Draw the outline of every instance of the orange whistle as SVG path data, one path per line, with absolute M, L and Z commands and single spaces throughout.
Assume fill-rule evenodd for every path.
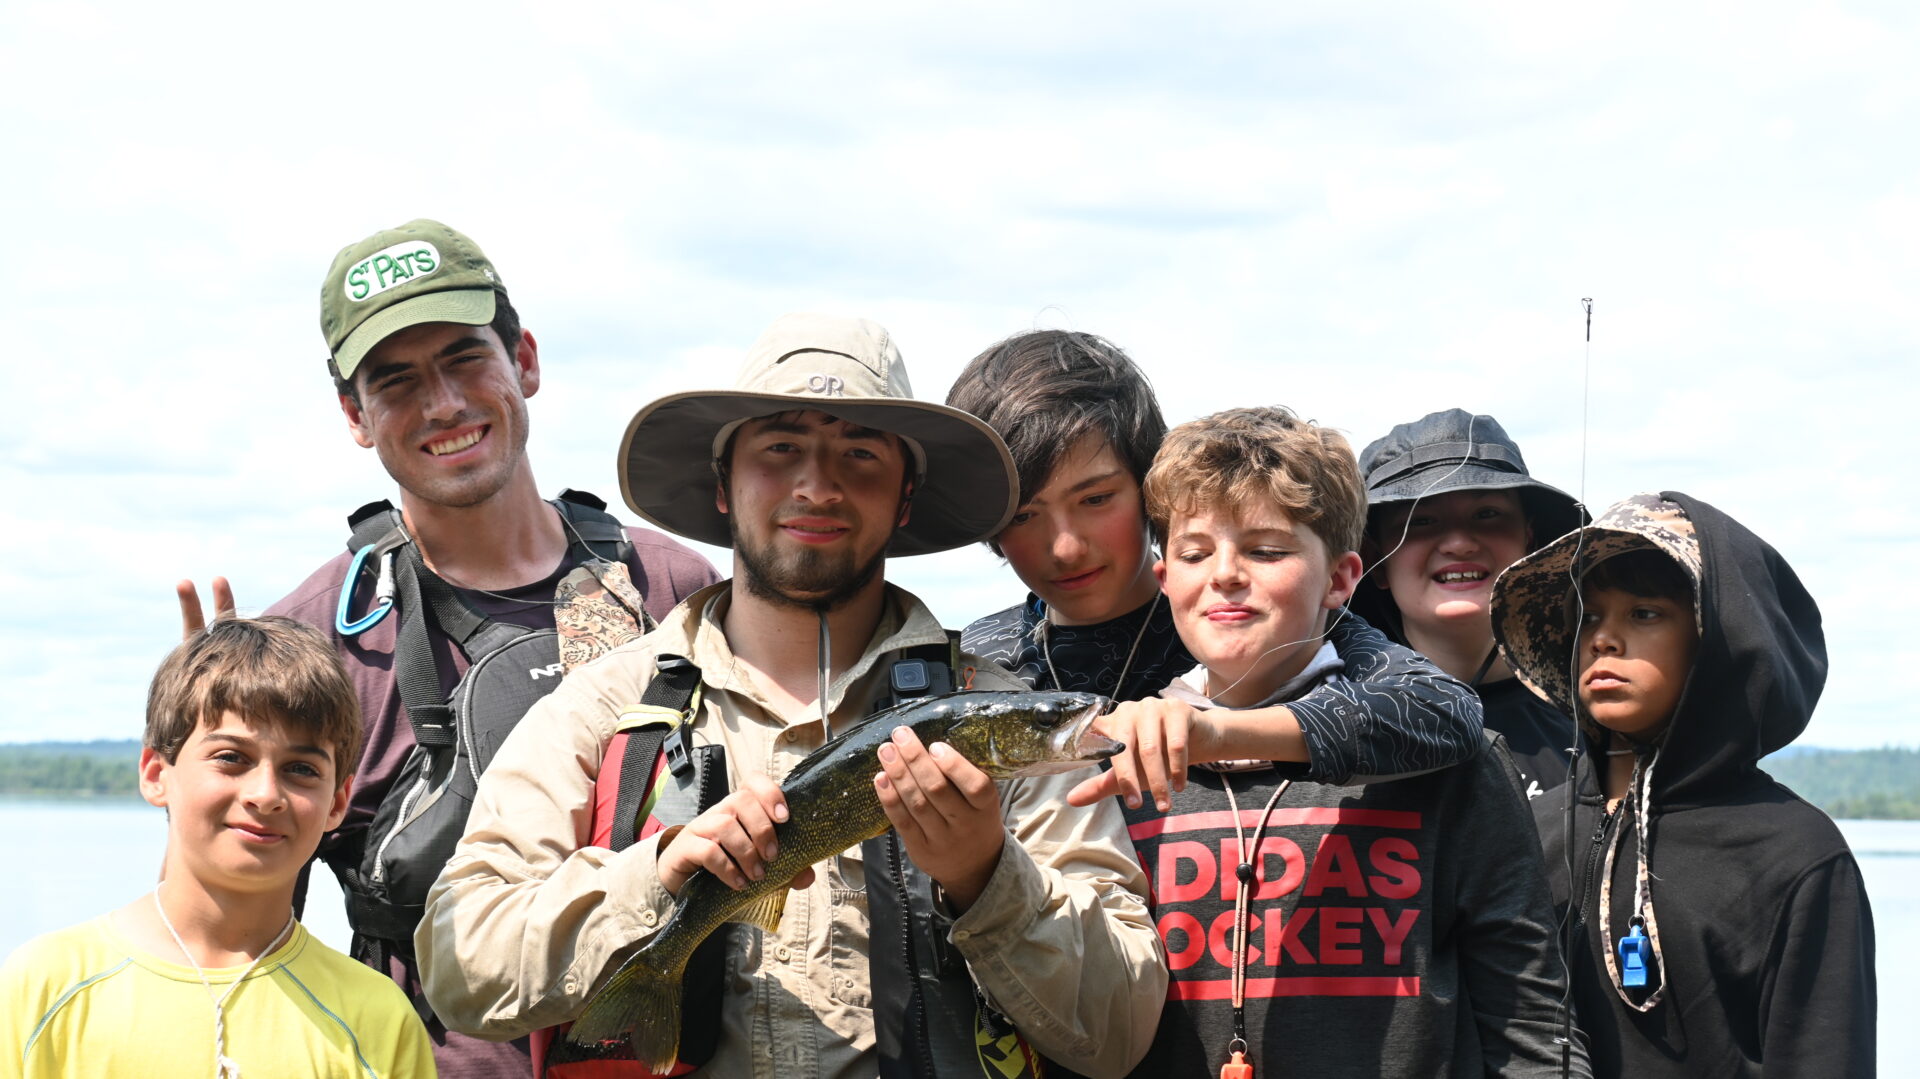
M 1245 1056 L 1243 1052 L 1236 1051 L 1232 1055 L 1232 1059 L 1223 1065 L 1220 1074 L 1220 1079 L 1253 1079 L 1253 1066 L 1245 1061 Z

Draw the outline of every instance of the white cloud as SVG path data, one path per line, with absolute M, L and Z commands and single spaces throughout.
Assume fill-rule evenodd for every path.
M 346 440 L 325 379 L 312 297 L 331 252 L 371 229 L 430 213 L 476 236 L 505 273 L 547 364 L 530 450 L 543 487 L 582 486 L 615 500 L 613 448 L 637 405 L 663 392 L 723 383 L 760 326 L 784 309 L 823 308 L 878 317 L 902 340 L 920 394 L 939 398 L 966 359 L 1000 336 L 1036 325 L 1068 325 L 1114 338 L 1143 361 L 1172 420 L 1248 401 L 1280 401 L 1349 432 L 1357 448 L 1395 423 L 1454 404 L 1495 414 L 1521 441 L 1536 472 L 1565 487 L 1600 505 L 1643 487 L 1679 487 L 1723 506 L 1779 545 L 1821 598 L 1836 661 L 1812 742 L 1910 742 L 1907 706 L 1881 687 L 1912 651 L 1901 562 L 1914 559 L 1920 522 L 1892 482 L 1914 408 L 1911 297 L 1920 286 L 1920 154 L 1905 137 L 1920 109 L 1915 16 L 1907 7 L 1629 7 L 1254 5 L 989 5 L 916 12 L 866 2 L 804 11 L 764 3 L 707 8 L 585 4 L 534 16 L 512 5 L 406 5 L 363 20 L 237 5 L 194 19 L 135 4 L 18 4 L 0 11 L 0 91 L 31 105 L 0 118 L 13 167 L 0 182 L 12 214 L 0 271 L 16 379 L 0 460 L 9 500 L 0 552 L 12 614 L 0 618 L 0 738 L 123 733 L 138 720 L 145 679 L 175 633 L 171 581 L 227 571 L 257 609 L 339 547 L 343 514 L 390 489 L 375 460 Z M 977 550 L 895 565 L 953 623 L 1011 601 L 1018 587 L 990 555 Z M 1580 296 L 1596 297 L 1591 396 L 1584 399 Z

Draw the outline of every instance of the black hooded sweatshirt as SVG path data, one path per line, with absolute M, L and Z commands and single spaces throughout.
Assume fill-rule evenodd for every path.
M 1644 987 L 1625 990 L 1637 1004 L 1665 985 L 1661 1000 L 1644 1013 L 1624 1003 L 1605 959 L 1630 922 L 1637 874 L 1635 800 L 1631 794 L 1608 814 L 1599 780 L 1607 743 L 1585 732 L 1570 827 L 1562 794 L 1533 801 L 1557 907 L 1576 906 L 1571 964 L 1577 1020 L 1588 1036 L 1595 1076 L 1872 1076 L 1875 1069 L 1876 992 L 1872 917 L 1858 867 L 1833 821 L 1758 768 L 1760 758 L 1791 742 L 1805 729 L 1823 685 L 1827 664 L 1819 610 L 1778 552 L 1727 515 L 1682 493 L 1631 498 L 1607 511 L 1586 534 L 1582 566 L 1640 546 L 1672 554 L 1694 578 L 1700 638 L 1691 674 L 1660 745 L 1641 748 L 1641 762 L 1652 766 L 1647 791 L 1648 888 L 1661 948 Z M 1564 608 L 1571 535 L 1517 564 L 1496 598 L 1495 626 L 1515 668 L 1536 689 L 1565 700 L 1571 644 Z M 1602 941 L 1599 909 L 1606 852 L 1621 840 L 1612 870 L 1610 940 Z

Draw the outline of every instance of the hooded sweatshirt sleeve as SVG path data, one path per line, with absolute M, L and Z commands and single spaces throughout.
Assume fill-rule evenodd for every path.
M 1566 986 L 1546 868 L 1519 777 L 1506 753 L 1489 751 L 1472 764 L 1473 782 L 1452 826 L 1465 830 L 1479 850 L 1474 865 L 1500 865 L 1506 872 L 1465 874 L 1455 885 L 1461 938 L 1459 951 L 1464 992 L 1478 1028 L 1486 1076 L 1561 1077 L 1561 1018 Z M 1571 1076 L 1591 1076 L 1586 1050 L 1577 1037 L 1570 1051 Z
M 1845 852 L 1808 869 L 1782 905 L 1768 963 L 1773 975 L 1766 989 L 1762 1059 L 1770 1075 L 1871 1076 L 1875 1074 L 1877 995 L 1872 914 L 1855 859 Z
M 1430 772 L 1475 758 L 1481 749 L 1482 713 L 1479 699 L 1472 689 L 1441 671 L 1423 656 L 1389 641 L 1380 631 L 1348 612 L 1331 627 L 1328 637 L 1345 663 L 1344 677 L 1327 679 L 1304 696 L 1287 704 L 1305 736 L 1311 760 L 1305 765 L 1281 763 L 1282 774 L 1334 785 L 1370 783 Z

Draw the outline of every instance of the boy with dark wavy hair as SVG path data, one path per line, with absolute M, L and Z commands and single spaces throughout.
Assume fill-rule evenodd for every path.
M 1101 721 L 1107 732 L 1129 746 L 1112 768 L 1076 791 L 1075 801 L 1116 794 L 1134 806 L 1146 799 L 1163 805 L 1196 757 L 1186 736 L 1198 713 L 1184 704 L 1156 699 L 1153 694 L 1194 665 L 1154 576 L 1156 552 L 1140 487 L 1167 431 L 1148 378 L 1123 350 L 1101 337 L 1072 331 L 1044 330 L 1015 335 L 992 346 L 967 364 L 948 394 L 948 404 L 979 416 L 1007 442 L 1020 480 L 1019 506 L 1008 525 L 989 541 L 1030 590 L 1023 602 L 973 621 L 963 640 L 969 651 L 996 660 L 1034 687 L 1097 692 L 1128 704 Z M 1347 659 L 1349 681 L 1317 687 L 1300 699 L 1262 711 L 1283 740 L 1272 756 L 1293 774 L 1336 783 L 1416 773 L 1468 760 L 1479 751 L 1480 708 L 1472 691 L 1357 618 L 1335 619 L 1329 637 Z

